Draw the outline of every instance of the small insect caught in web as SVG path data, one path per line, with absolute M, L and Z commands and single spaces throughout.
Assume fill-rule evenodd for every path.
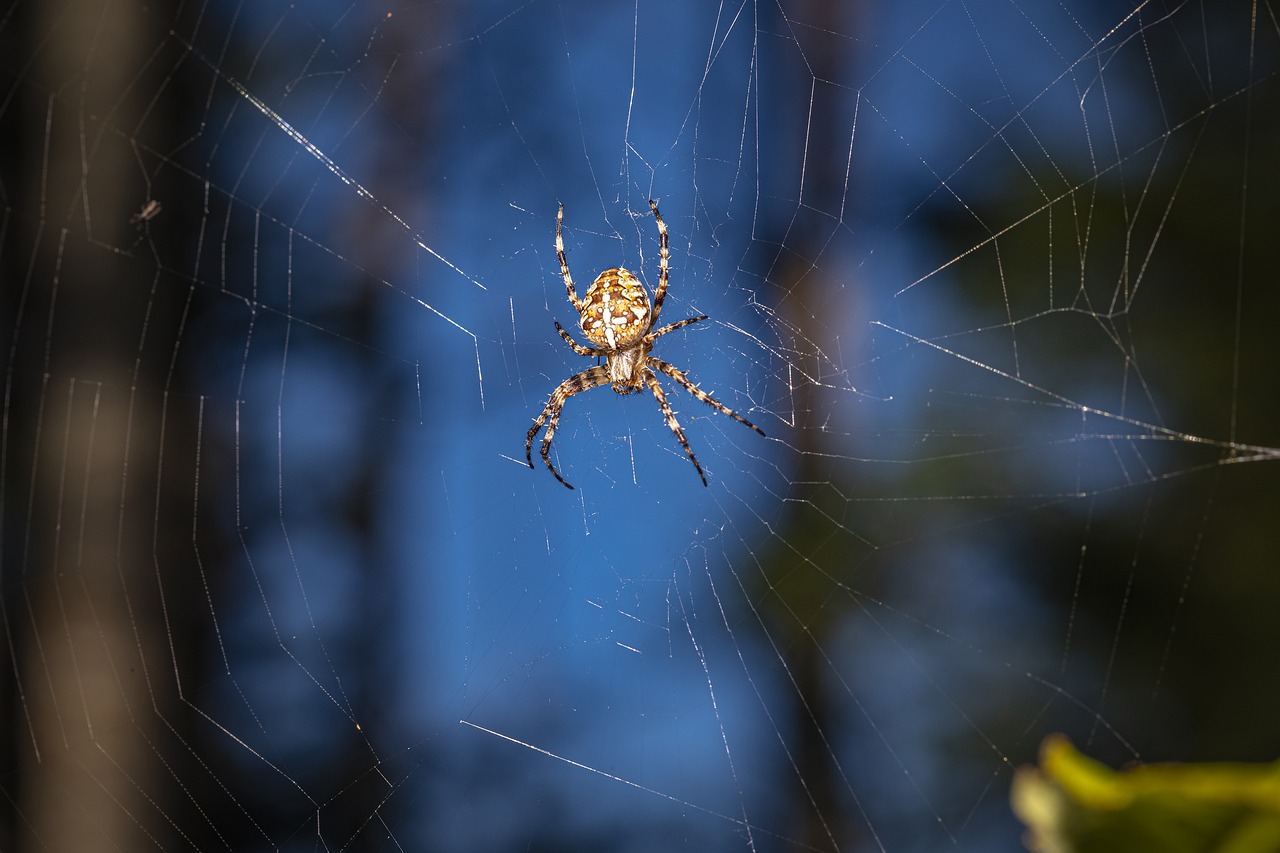
M 129 222 L 141 230 L 148 223 L 161 213 L 162 207 L 161 203 L 153 199 L 148 199 L 139 212 L 132 215 Z

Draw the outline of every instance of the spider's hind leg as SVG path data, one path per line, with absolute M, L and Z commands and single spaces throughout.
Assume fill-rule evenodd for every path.
M 561 203 L 558 211 L 556 229 L 556 252 L 564 284 L 566 288 L 568 299 L 579 314 L 583 311 L 583 304 L 577 294 L 569 268 L 563 241 L 563 227 L 564 207 Z

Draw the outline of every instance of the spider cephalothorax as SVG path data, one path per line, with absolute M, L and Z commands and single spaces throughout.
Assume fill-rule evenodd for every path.
M 592 367 L 564 381 L 555 390 L 528 433 L 526 443 L 527 462 L 532 467 L 532 442 L 544 423 L 548 425 L 539 450 L 546 466 L 563 485 L 573 488 L 556 470 L 549 457 L 550 447 L 565 401 L 576 394 L 610 382 L 619 394 L 628 394 L 648 388 L 657 400 L 666 421 L 690 459 L 705 486 L 708 482 L 658 381 L 655 370 L 664 373 L 699 400 L 763 435 L 763 431 L 694 385 L 680 370 L 650 354 L 655 338 L 680 328 L 709 318 L 705 315 L 687 318 L 653 330 L 659 319 L 668 283 L 669 254 L 667 229 L 653 200 L 649 201 L 659 232 L 659 283 L 651 306 L 647 290 L 633 274 L 621 267 L 606 269 L 595 280 L 580 300 L 570 273 L 563 243 L 563 204 L 558 210 L 556 234 L 556 251 L 569 301 L 580 315 L 582 332 L 594 346 L 580 346 L 557 321 L 554 325 L 562 338 L 578 355 L 606 358 L 605 364 Z

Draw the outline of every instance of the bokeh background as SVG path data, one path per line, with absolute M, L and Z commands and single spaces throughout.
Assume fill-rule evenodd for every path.
M 1279 385 L 1274 343 L 1280 298 L 1280 27 L 1272 4 L 1243 2 L 595 3 L 154 3 L 20 0 L 0 6 L 0 300 L 4 383 L 0 449 L 1 847 L 6 850 L 1021 850 L 1006 794 L 1012 773 L 1054 731 L 1106 762 L 1273 759 L 1280 748 Z M 592 364 L 564 347 L 552 324 L 574 325 L 554 254 L 555 210 L 565 204 L 565 242 L 580 292 L 602 268 L 623 264 L 656 285 L 658 240 L 647 199 L 658 199 L 671 234 L 671 283 L 663 320 L 708 313 L 712 319 L 661 339 L 657 352 L 767 432 L 765 439 L 667 387 L 711 485 L 704 489 L 650 398 L 596 390 L 568 402 L 552 454 L 574 491 L 524 464 L 522 439 L 555 384 Z

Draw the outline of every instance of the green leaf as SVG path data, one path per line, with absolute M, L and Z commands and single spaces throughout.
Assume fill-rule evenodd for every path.
M 1117 772 L 1079 753 L 1064 736 L 1053 735 L 1042 744 L 1040 767 L 1021 767 L 1015 775 L 1011 793 L 1013 810 L 1028 827 L 1025 843 L 1035 853 L 1130 853 L 1134 851 L 1166 851 L 1170 853 L 1275 853 L 1280 850 L 1280 763 L 1260 765 L 1240 764 L 1170 764 L 1140 765 Z

